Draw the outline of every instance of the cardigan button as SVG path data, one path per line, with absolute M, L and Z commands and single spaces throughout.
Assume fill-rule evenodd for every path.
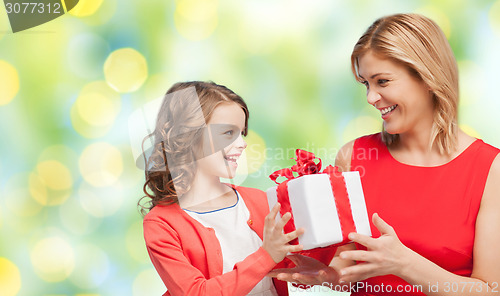
M 252 219 L 248 220 L 247 224 L 248 222 L 248 225 L 252 226 L 250 225 L 253 225 L 253 221 L 251 220 Z

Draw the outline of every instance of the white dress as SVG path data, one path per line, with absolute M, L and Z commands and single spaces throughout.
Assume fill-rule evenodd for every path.
M 213 228 L 216 236 L 221 246 L 223 258 L 223 273 L 232 271 L 236 263 L 241 261 L 251 254 L 259 249 L 262 245 L 262 241 L 258 235 L 249 227 L 247 223 L 250 214 L 244 202 L 239 193 L 235 191 L 237 195 L 237 201 L 235 205 L 217 210 L 206 212 L 197 212 L 184 209 L 184 211 L 207 228 Z M 256 285 L 248 295 L 257 296 L 278 296 L 275 289 L 271 278 L 265 277 Z

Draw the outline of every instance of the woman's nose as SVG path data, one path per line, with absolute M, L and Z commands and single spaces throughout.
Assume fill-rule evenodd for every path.
M 372 105 L 375 106 L 376 104 L 381 98 L 380 94 L 376 91 L 372 89 L 368 89 L 367 92 L 367 102 Z

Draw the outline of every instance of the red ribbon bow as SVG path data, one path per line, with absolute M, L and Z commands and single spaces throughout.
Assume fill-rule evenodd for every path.
M 298 177 L 299 176 L 314 174 L 320 173 L 321 168 L 322 164 L 321 160 L 312 153 L 301 149 L 296 149 L 296 158 L 293 158 L 297 163 L 290 168 L 286 168 L 278 170 L 273 173 L 269 176 L 276 184 L 280 184 L 276 180 L 280 177 L 284 177 L 288 180 L 296 178 L 293 173 L 294 172 L 298 173 Z M 318 163 L 315 163 L 314 159 L 319 159 Z

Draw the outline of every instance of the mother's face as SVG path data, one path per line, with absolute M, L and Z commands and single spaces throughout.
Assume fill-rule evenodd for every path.
M 425 83 L 418 77 L 410 72 L 407 66 L 376 54 L 371 51 L 369 51 L 358 58 L 358 73 L 367 90 L 367 102 L 378 109 L 381 114 L 385 130 L 391 134 L 401 134 L 415 132 L 424 129 L 431 129 L 434 118 L 434 111 L 433 94 Z

